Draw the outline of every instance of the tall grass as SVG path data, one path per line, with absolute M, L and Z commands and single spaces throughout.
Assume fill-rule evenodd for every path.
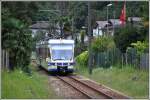
M 93 69 L 93 74 L 91 75 L 88 74 L 88 70 L 87 66 L 76 66 L 77 72 L 78 73 L 98 82 L 112 88 L 124 93 L 125 94 L 134 98 L 148 98 L 149 92 L 149 72 L 146 70 L 142 70 L 136 69 L 130 66 L 122 66 L 120 69 L 118 64 L 118 66 L 113 66 L 109 68 L 106 69 L 102 68 L 97 68 Z
M 30 76 L 23 72 L 20 72 L 22 71 L 16 69 L 16 70 L 12 72 L 8 72 L 3 70 L 2 73 L 2 98 L 5 99 L 26 99 L 30 98 L 30 99 L 34 98 L 38 99 L 40 98 L 44 99 L 53 98 L 60 98 L 58 97 L 57 97 L 51 88 L 52 87 L 49 87 L 48 81 L 48 77 L 44 75 L 41 75 L 35 72 L 32 72 L 32 75 Z

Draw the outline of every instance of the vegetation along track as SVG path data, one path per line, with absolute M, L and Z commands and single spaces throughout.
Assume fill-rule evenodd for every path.
M 61 80 L 65 83 L 69 85 L 84 95 L 89 99 L 129 99 L 129 97 L 115 91 L 102 85 L 97 84 L 91 81 L 83 79 L 81 79 L 83 80 L 79 79 L 78 75 L 72 75 L 62 76 L 57 75 L 53 76 L 56 77 Z M 42 68 L 46 73 L 47 75 L 48 73 L 48 71 L 46 69 Z

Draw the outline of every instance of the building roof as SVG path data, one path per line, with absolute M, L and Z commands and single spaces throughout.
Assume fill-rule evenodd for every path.
M 99 27 L 104 28 L 108 22 L 106 21 L 96 21 L 96 23 L 97 23 Z
M 128 17 L 128 21 L 131 21 L 131 18 L 134 22 L 138 22 L 142 20 L 141 17 Z
M 38 21 L 38 22 L 30 26 L 28 26 L 32 29 L 48 29 L 49 27 L 49 22 L 47 21 Z
M 108 20 L 113 24 L 111 25 L 117 26 L 121 25 L 120 20 L 118 19 L 110 19 Z M 104 28 L 107 26 L 108 22 L 108 21 L 96 21 L 96 23 L 97 23 L 99 27 Z
M 121 24 L 119 19 L 109 19 L 112 23 L 114 25 L 120 25 Z

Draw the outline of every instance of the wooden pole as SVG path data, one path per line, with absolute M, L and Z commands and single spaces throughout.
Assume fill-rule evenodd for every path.
M 89 72 L 90 76 L 92 73 L 92 58 L 91 45 L 91 11 L 90 2 L 88 2 L 88 28 L 89 42 L 88 44 L 89 48 L 88 47 L 89 51 L 88 49 L 89 55 L 89 61 L 88 59 Z

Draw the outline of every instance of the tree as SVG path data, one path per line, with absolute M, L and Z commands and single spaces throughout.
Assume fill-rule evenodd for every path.
M 76 29 L 78 29 L 78 30 L 82 28 L 82 26 L 85 26 L 87 19 L 87 2 L 70 2 L 69 9 L 70 10 L 69 13 L 70 18 L 74 18 L 74 22 L 76 22 L 74 24 Z
M 126 51 L 127 47 L 131 46 L 131 43 L 135 42 L 139 40 L 139 41 L 143 41 L 145 39 L 145 35 L 144 34 L 140 32 L 140 28 L 137 28 L 131 25 L 126 25 L 126 26 L 121 28 L 117 31 L 115 32 L 114 36 L 114 40 L 117 48 L 119 48 L 124 54 Z
M 2 49 L 7 50 L 9 54 L 9 58 L 10 64 L 9 62 L 9 67 L 12 71 L 15 67 L 21 67 L 24 71 L 28 72 L 29 71 L 27 66 L 30 62 L 30 59 L 32 47 L 32 40 L 31 31 L 29 31 L 29 27 L 28 27 L 31 22 L 32 17 L 37 9 L 36 6 L 37 5 L 33 2 L 2 2 Z
M 38 9 L 37 3 L 35 2 L 19 2 L 21 1 L 15 2 L 11 2 L 3 1 L 2 4 L 2 12 L 3 14 L 3 10 L 7 9 L 8 12 L 9 10 L 10 16 L 8 17 L 13 17 L 20 20 L 25 23 L 31 24 L 32 20 L 33 15 L 34 16 Z M 2 14 L 2 18 L 4 18 L 4 17 Z

